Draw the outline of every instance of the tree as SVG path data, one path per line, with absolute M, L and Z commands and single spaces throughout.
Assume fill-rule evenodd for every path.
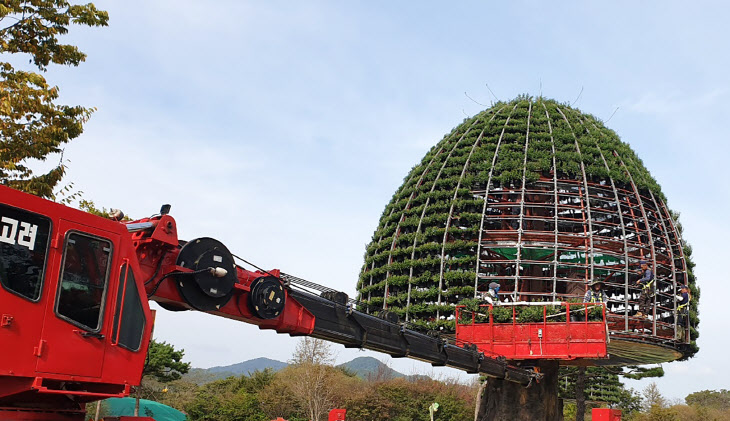
M 292 394 L 289 387 L 289 382 L 286 376 L 288 371 L 284 370 L 284 373 L 280 372 L 276 373 L 275 381 L 263 388 L 259 394 L 262 410 L 267 415 L 269 420 L 281 417 L 288 420 L 303 415 L 303 410 L 300 409 L 299 403 L 292 398 Z
M 585 412 L 586 408 L 585 396 L 586 374 L 586 367 L 580 366 L 577 369 L 577 373 L 575 379 L 575 384 L 576 416 L 576 421 L 584 421 Z
M 159 382 L 168 383 L 180 379 L 182 375 L 188 372 L 190 368 L 190 363 L 182 362 L 184 355 L 184 350 L 176 350 L 172 345 L 165 342 L 158 342 L 153 339 L 150 343 L 144 368 L 143 373 L 142 385 L 137 389 L 134 415 L 139 416 L 139 403 L 145 378 L 152 378 Z
M 668 407 L 668 402 L 666 398 L 661 394 L 656 384 L 653 382 L 646 387 L 642 392 L 643 400 L 643 408 L 646 412 L 650 412 L 654 407 L 662 409 Z
M 664 373 L 662 366 L 647 367 L 628 366 L 624 367 L 590 367 L 582 370 L 578 367 L 560 367 L 560 397 L 564 399 L 575 399 L 576 405 L 570 409 L 575 415 L 574 420 L 581 421 L 585 418 L 585 413 L 587 409 L 586 400 L 602 402 L 612 406 L 621 408 L 627 413 L 637 410 L 637 399 L 640 400 L 631 389 L 627 391 L 619 380 L 619 376 L 632 379 L 640 379 L 648 377 L 662 377 Z
M 619 400 L 616 406 L 621 409 L 627 420 L 631 415 L 640 411 L 642 407 L 643 399 L 641 395 L 636 391 L 632 387 L 628 389 L 622 389 L 619 393 Z
M 144 386 L 141 392 L 141 397 L 144 399 L 152 400 L 169 406 L 182 411 L 191 402 L 196 398 L 198 391 L 198 384 L 188 379 L 188 375 L 182 378 L 171 382 L 160 382 L 154 378 L 150 377 L 144 379 Z
M 265 407 L 269 410 L 278 411 L 290 411 L 295 408 L 297 413 L 307 420 L 318 421 L 326 420 L 330 410 L 344 405 L 346 401 L 358 388 L 362 381 L 358 378 L 330 365 L 303 363 L 289 366 L 277 373 L 277 384 L 268 391 L 268 395 L 276 394 L 290 400 L 294 407 L 289 406 L 279 399 L 265 398 Z M 287 416 L 282 412 L 275 412 L 267 414 L 273 417 L 278 416 Z
M 273 386 L 275 376 L 271 369 L 257 371 L 248 376 L 232 377 L 208 383 L 200 387 L 194 399 L 185 405 L 185 410 L 191 420 L 221 421 L 236 420 L 267 421 L 271 419 L 265 415 L 261 407 L 260 400 L 263 391 L 269 386 Z
M 429 420 L 429 406 L 435 402 L 440 403 L 435 419 L 442 420 L 462 421 L 474 420 L 475 392 L 476 386 L 470 386 L 454 383 L 450 384 L 427 378 L 420 378 L 410 381 L 402 377 L 382 382 L 368 382 L 367 387 L 349 397 L 347 404 L 348 418 L 362 421 L 403 420 Z
M 688 395 L 685 399 L 687 405 L 693 406 L 714 408 L 723 411 L 730 411 L 730 391 L 722 388 L 720 391 L 708 390 L 699 391 Z
M 560 397 L 564 399 L 575 399 L 575 407 L 571 407 L 571 411 L 575 414 L 574 420 L 582 421 L 585 417 L 586 407 L 586 400 L 604 402 L 611 405 L 619 402 L 619 395 L 623 387 L 619 380 L 617 373 L 610 369 L 601 367 L 577 367 L 565 366 L 560 368 L 559 393 Z
M 323 340 L 309 337 L 305 337 L 300 340 L 290 363 L 292 365 L 286 368 L 285 384 L 294 399 L 301 406 L 312 421 L 318 421 L 325 418 L 327 413 L 337 402 L 338 391 L 334 381 L 337 375 L 345 374 L 331 366 L 334 361 L 334 354 L 330 343 Z
M 669 406 L 668 402 L 663 398 L 654 384 L 647 386 L 643 393 L 652 403 L 645 402 L 644 409 L 640 412 L 635 413 L 628 417 L 631 421 L 722 421 L 730 419 L 730 393 L 726 390 L 714 391 L 706 390 L 689 394 L 686 399 L 687 405 L 676 404 Z
M 623 370 L 618 373 L 623 377 L 631 379 L 638 380 L 645 378 L 652 377 L 663 377 L 664 371 L 662 366 L 650 367 L 630 366 L 626 366 Z
M 0 62 L 0 167 L 0 178 L 11 187 L 47 198 L 55 198 L 54 190 L 65 173 L 66 168 L 62 158 L 58 165 L 45 174 L 35 174 L 29 165 L 29 160 L 46 160 L 50 155 L 62 152 L 62 145 L 79 136 L 83 131 L 83 125 L 95 109 L 78 106 L 61 105 L 54 103 L 59 97 L 59 88 L 49 84 L 41 74 L 26 70 L 16 69 L 8 62 Z M 58 37 L 67 33 L 70 25 L 108 26 L 108 13 L 97 9 L 93 4 L 73 5 L 66 0 L 14 0 L 1 2 L 0 8 L 0 46 L 0 54 L 20 54 L 30 56 L 29 62 L 41 72 L 45 72 L 50 62 L 61 65 L 78 66 L 87 56 L 75 46 L 60 43 Z
M 297 345 L 291 361 L 289 362 L 294 365 L 307 363 L 308 364 L 332 364 L 335 358 L 331 343 L 323 340 L 309 337 L 303 337 Z

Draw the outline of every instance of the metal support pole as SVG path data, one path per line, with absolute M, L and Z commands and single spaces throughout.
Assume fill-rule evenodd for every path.
M 652 192 L 650 192 L 651 198 L 655 206 L 656 211 L 659 218 L 660 225 L 666 239 L 666 246 L 669 255 L 672 279 L 672 296 L 674 321 L 673 325 L 674 337 L 676 340 L 677 330 L 677 301 L 676 296 L 677 292 L 676 271 L 673 252 L 671 244 L 668 230 L 663 217 L 661 213 L 661 209 L 655 196 Z
M 451 225 L 454 209 L 454 205 L 458 197 L 458 193 L 475 149 L 480 143 L 483 137 L 486 127 L 481 130 L 481 131 L 473 145 L 467 158 L 454 191 L 445 228 L 442 244 L 440 263 L 439 282 L 439 287 L 438 304 L 441 305 L 442 285 L 444 276 L 445 264 L 446 245 L 448 240 L 448 232 Z M 497 112 L 493 114 L 488 123 L 493 121 L 496 116 L 504 108 L 500 108 Z M 475 297 L 476 295 L 476 286 L 475 288 Z M 478 271 L 474 271 L 478 274 Z
M 590 248 L 585 252 L 590 254 L 590 279 L 594 280 L 594 260 L 593 251 L 594 247 L 593 232 L 590 199 L 585 168 L 582 157 L 576 134 L 567 118 L 561 109 L 557 108 L 558 111 L 562 116 L 566 123 L 571 129 L 574 138 L 576 149 L 581 159 L 581 171 L 583 182 L 583 187 L 586 194 L 586 205 L 585 209 L 587 213 L 588 237 L 590 244 Z
M 481 247 L 484 229 L 484 220 L 486 216 L 486 210 L 488 206 L 488 201 L 489 191 L 491 186 L 494 169 L 505 130 L 510 120 L 512 114 L 518 105 L 516 103 L 507 118 L 499 136 L 489 171 L 487 183 L 485 188 L 484 201 L 483 205 L 477 244 L 476 271 L 474 289 L 474 297 L 477 298 L 477 292 L 479 276 L 481 256 Z
M 556 302 L 557 276 L 558 252 L 558 238 L 559 232 L 558 228 L 559 218 L 558 216 L 559 212 L 558 206 L 559 200 L 558 195 L 557 168 L 555 155 L 556 155 L 555 145 L 550 117 L 544 102 L 542 105 L 546 115 L 551 142 L 552 157 L 553 177 L 554 209 L 554 213 L 553 217 L 554 221 L 553 268 L 553 277 L 552 300 Z
M 406 322 L 409 321 L 409 317 L 410 315 L 409 311 L 411 294 L 412 288 L 413 266 L 409 267 L 409 274 L 406 306 L 405 317 Z M 442 153 L 443 149 L 444 148 L 440 148 L 438 152 L 432 157 L 423 173 L 420 176 L 416 186 L 421 186 L 425 175 L 428 172 L 436 157 Z M 409 198 L 405 209 L 406 209 L 409 209 L 413 198 L 414 198 L 416 193 L 416 188 L 414 190 Z M 414 260 L 414 255 L 412 253 L 411 260 Z M 405 216 L 405 210 L 404 211 Z
M 619 218 L 621 229 L 621 237 L 623 241 L 624 257 L 624 303 L 625 307 L 624 314 L 624 330 L 629 331 L 629 323 L 628 319 L 629 309 L 629 267 L 628 246 L 624 219 L 621 207 L 621 203 L 615 183 L 612 177 L 608 176 L 611 182 L 611 186 L 614 193 L 614 199 L 616 204 L 616 208 Z M 596 146 L 598 149 L 602 160 L 607 171 L 610 173 L 610 168 L 601 149 L 599 144 L 596 141 Z M 596 130 L 603 136 L 606 136 L 600 130 Z
M 619 159 L 624 170 L 628 176 L 632 187 L 641 210 L 650 246 L 652 258 L 652 267 L 654 274 L 654 288 L 655 292 L 653 298 L 653 309 L 652 313 L 653 317 L 652 324 L 652 335 L 656 337 L 656 286 L 658 282 L 656 270 L 656 258 L 655 247 L 651 230 L 651 228 L 644 205 L 632 176 L 628 170 L 623 160 L 619 156 Z M 614 150 L 614 154 L 618 155 Z
M 526 177 L 527 155 L 529 143 L 529 131 L 532 107 L 532 102 L 530 102 L 528 109 L 527 129 L 526 130 L 524 153 L 523 166 L 523 172 L 520 201 L 520 208 L 518 228 L 518 235 L 516 257 L 515 282 L 515 290 L 513 294 L 516 302 L 517 298 L 517 291 L 520 290 L 520 275 L 522 252 L 523 247 L 522 240 L 522 236 L 524 229 L 524 220 L 525 206 L 524 206 L 526 186 Z

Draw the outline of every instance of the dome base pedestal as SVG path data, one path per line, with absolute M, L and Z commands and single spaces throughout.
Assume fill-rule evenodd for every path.
M 539 361 L 536 365 L 544 375 L 543 379 L 538 383 L 534 383 L 528 387 L 503 379 L 489 378 L 480 390 L 480 394 L 477 399 L 476 420 L 481 421 L 515 420 L 520 421 L 562 421 L 563 412 L 562 403 L 558 397 L 559 361 Z

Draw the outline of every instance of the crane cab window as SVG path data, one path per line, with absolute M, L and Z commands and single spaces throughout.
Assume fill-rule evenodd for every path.
M 48 251 L 49 239 L 51 231 L 51 221 L 46 217 L 2 204 L 0 204 L 0 284 L 8 291 L 32 301 L 36 301 L 40 299 Z
M 64 247 L 64 254 L 56 310 L 57 314 L 70 322 L 90 331 L 98 331 L 100 327 L 102 311 L 111 257 L 112 245 L 110 241 L 72 231 L 67 235 Z
M 119 345 L 131 351 L 138 351 L 140 348 L 143 334 L 146 322 L 144 312 L 138 291 L 133 272 L 128 264 L 124 264 L 120 272 L 120 280 L 118 289 L 116 310 L 114 315 L 112 336 Z

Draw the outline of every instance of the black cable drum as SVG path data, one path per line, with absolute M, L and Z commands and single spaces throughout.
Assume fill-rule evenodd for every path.
M 177 259 L 177 265 L 199 272 L 190 274 L 180 274 L 175 276 L 177 288 L 184 300 L 192 307 L 200 311 L 214 311 L 219 309 L 229 301 L 232 296 L 233 287 L 237 280 L 236 266 L 233 257 L 227 248 L 219 241 L 211 238 L 203 237 L 187 242 L 182 248 Z M 227 271 L 226 276 L 218 277 L 211 273 L 207 268 L 221 268 Z
M 278 317 L 284 309 L 286 300 L 286 295 L 280 280 L 272 276 L 267 276 L 254 280 L 251 286 L 251 290 L 249 296 L 249 305 L 252 312 L 261 319 L 272 319 Z

